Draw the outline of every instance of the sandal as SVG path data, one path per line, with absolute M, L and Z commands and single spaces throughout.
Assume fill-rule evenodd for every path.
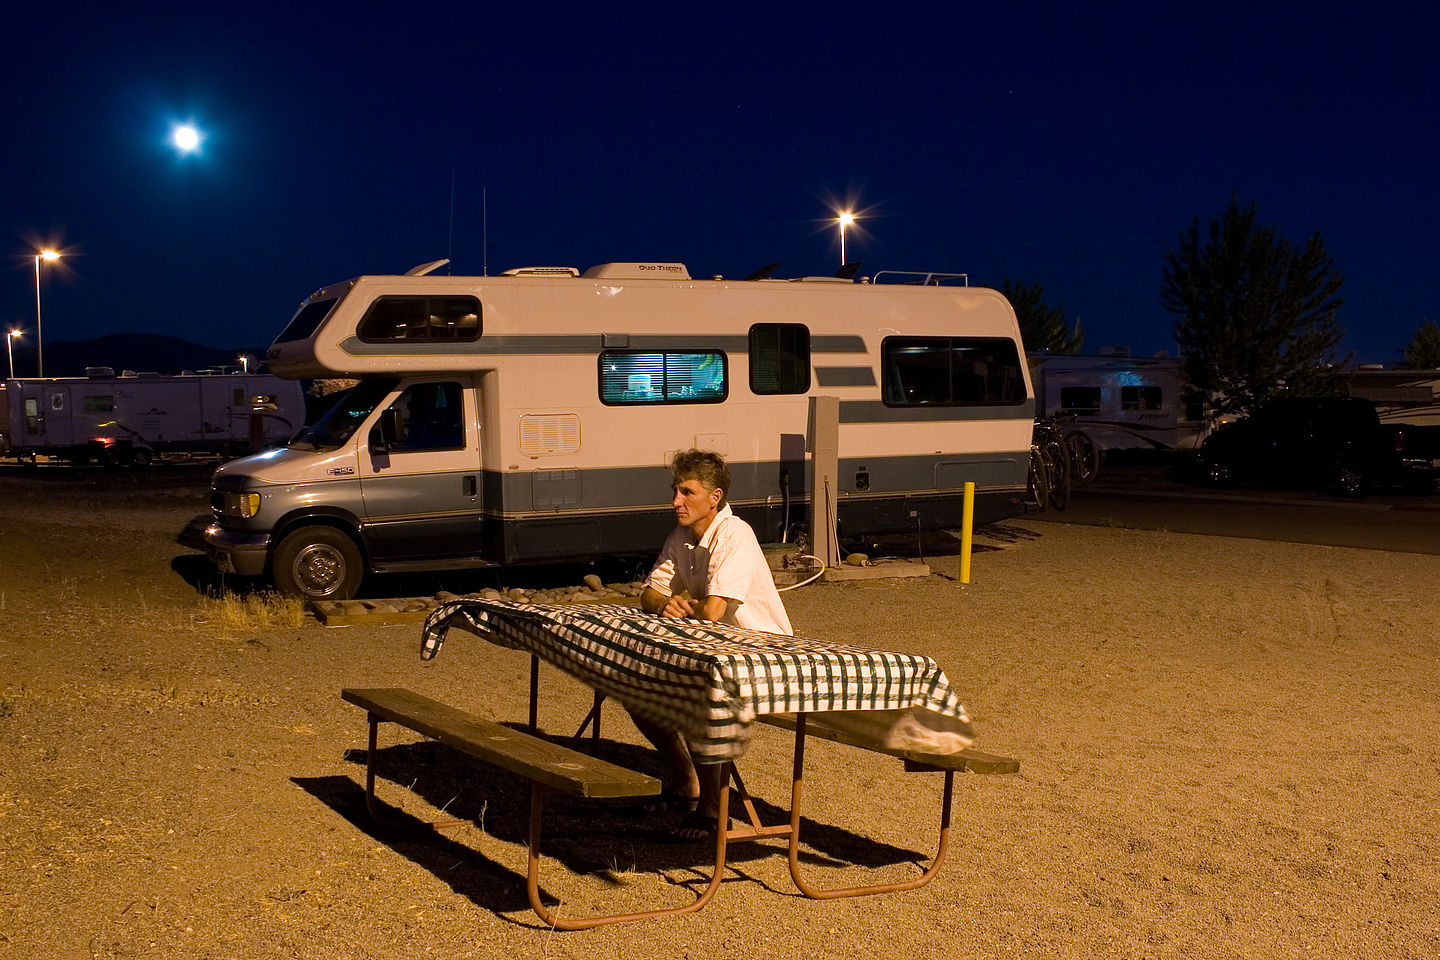
M 685 797 L 667 788 L 658 795 L 622 809 L 623 815 L 635 817 L 649 817 L 662 816 L 670 813 L 693 814 L 698 805 L 698 797 Z
M 713 841 L 717 838 L 718 815 L 706 814 L 692 810 L 667 832 L 668 838 L 676 842 L 690 842 Z

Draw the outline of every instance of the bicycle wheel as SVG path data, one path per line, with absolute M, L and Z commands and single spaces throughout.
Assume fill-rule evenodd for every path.
M 1099 472 L 1101 459 L 1099 447 L 1087 433 L 1078 430 L 1070 433 L 1064 438 L 1070 461 L 1071 471 L 1070 473 L 1072 488 L 1082 488 L 1093 482 Z
M 1049 498 L 1048 472 L 1041 452 L 1038 447 L 1032 447 L 1030 458 L 1027 498 L 1026 507 L 1033 503 L 1039 511 L 1043 511 Z
M 1063 511 L 1067 508 L 1070 495 L 1070 474 L 1067 455 L 1064 445 L 1058 441 L 1051 441 L 1042 446 L 1042 457 L 1046 462 L 1048 494 L 1048 502 L 1056 511 Z

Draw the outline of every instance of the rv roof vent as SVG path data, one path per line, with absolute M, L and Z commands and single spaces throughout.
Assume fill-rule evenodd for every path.
M 114 377 L 114 371 L 112 367 L 104 366 L 85 367 L 85 376 L 88 378 L 105 378 Z
M 126 369 L 121 371 L 120 377 L 125 378 L 133 378 L 139 375 L 133 370 Z
M 535 266 L 531 267 L 514 268 L 503 272 L 501 276 L 520 277 L 554 277 L 559 276 L 576 277 L 580 276 L 579 268 L 571 267 L 549 266 Z
M 1383 363 L 1360 363 L 1356 369 L 1362 371 L 1369 371 L 1384 370 L 1384 366 Z
M 592 267 L 583 274 L 584 278 L 603 279 L 656 279 L 687 280 L 691 279 L 687 268 L 683 263 L 647 262 L 618 262 L 601 264 Z
M 420 264 L 406 271 L 405 276 L 424 276 L 445 265 L 451 261 L 447 258 L 444 258 L 426 263 Z
M 851 284 L 854 282 L 849 278 L 844 278 L 829 276 L 807 276 L 795 278 L 789 282 L 805 282 Z

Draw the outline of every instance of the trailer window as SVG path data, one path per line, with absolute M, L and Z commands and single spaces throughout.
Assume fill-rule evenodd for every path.
M 115 407 L 115 400 L 113 396 L 100 396 L 88 395 L 83 398 L 83 408 L 86 413 L 114 412 Z
M 650 352 L 606 351 L 601 353 L 599 363 L 599 388 L 601 401 L 608 405 L 673 403 L 712 403 L 725 401 L 728 392 L 727 356 L 719 352 Z
M 476 341 L 480 335 L 481 304 L 474 296 L 381 296 L 372 303 L 358 325 L 357 336 L 366 343 L 446 341 Z
M 1072 386 L 1060 388 L 1060 406 L 1062 411 L 1068 413 L 1079 416 L 1099 415 L 1101 406 L 1101 388 L 1086 386 Z
M 1162 389 L 1158 386 L 1121 386 L 1121 409 L 1137 411 L 1144 410 L 1160 410 L 1162 406 Z
M 809 331 L 803 324 L 769 323 L 752 325 L 749 332 L 749 375 L 751 392 L 758 394 L 803 394 L 809 390 L 811 373 Z
M 304 304 L 277 338 L 275 343 L 289 342 L 309 339 L 337 302 L 336 297 Z
M 890 337 L 881 342 L 885 374 L 883 393 L 885 404 L 893 406 L 928 405 L 1021 404 L 1027 397 L 1016 342 L 1006 338 L 914 337 Z

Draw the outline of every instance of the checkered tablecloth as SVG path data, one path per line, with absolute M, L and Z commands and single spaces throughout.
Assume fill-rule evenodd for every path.
M 697 760 L 721 762 L 744 754 L 757 714 L 827 711 L 827 721 L 845 719 L 853 729 L 858 723 L 885 745 L 910 750 L 918 730 L 929 753 L 955 752 L 972 742 L 969 718 L 940 667 L 928 657 L 811 640 L 707 622 L 663 618 L 623 606 L 529 604 L 501 601 L 465 600 L 444 604 L 428 617 L 423 629 L 421 656 L 428 661 L 439 653 L 448 629 L 458 627 L 501 645 L 533 653 L 643 717 L 681 730 Z

